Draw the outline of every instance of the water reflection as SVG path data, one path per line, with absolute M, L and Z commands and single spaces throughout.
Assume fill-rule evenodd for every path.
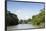
M 20 25 L 13 26 L 9 26 L 7 27 L 7 31 L 14 31 L 25 30 L 34 28 L 38 28 L 33 26 L 30 24 L 18 24 Z

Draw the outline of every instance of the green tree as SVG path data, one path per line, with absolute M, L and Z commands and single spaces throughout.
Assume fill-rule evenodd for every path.
M 32 16 L 32 24 L 35 25 L 43 25 L 44 22 L 45 24 L 45 9 L 40 10 L 40 13 L 37 15 Z
M 16 25 L 18 24 L 18 20 L 17 15 L 9 12 L 10 11 L 5 11 L 5 26 Z

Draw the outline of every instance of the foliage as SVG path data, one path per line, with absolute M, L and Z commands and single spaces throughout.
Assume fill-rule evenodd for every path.
M 22 18 L 19 22 L 19 24 L 22 24 L 23 22 Z
M 40 10 L 40 13 L 37 15 L 32 16 L 32 23 L 33 25 L 42 25 L 43 23 L 45 23 L 45 10 L 44 9 Z M 42 23 L 42 24 L 41 23 Z
M 11 12 L 6 10 L 5 13 L 5 26 L 17 25 L 18 23 L 18 19 L 16 14 L 10 13 Z

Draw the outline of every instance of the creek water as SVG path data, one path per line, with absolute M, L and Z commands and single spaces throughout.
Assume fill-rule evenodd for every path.
M 20 30 L 25 30 L 34 28 L 38 28 L 36 27 L 31 24 L 17 24 L 19 25 L 9 26 L 7 27 L 7 31 L 11 31 Z

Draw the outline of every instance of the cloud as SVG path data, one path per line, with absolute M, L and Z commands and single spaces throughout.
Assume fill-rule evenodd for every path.
M 13 9 L 11 12 L 15 14 L 16 14 L 20 21 L 20 19 L 26 20 L 30 18 L 32 19 L 32 16 L 35 15 L 39 14 L 39 11 L 37 11 L 29 9 L 23 9 L 25 8 L 21 9 L 23 8 L 19 9 Z
M 35 15 L 39 14 L 39 11 L 32 10 L 28 9 L 24 9 L 20 8 L 22 9 L 16 9 L 14 13 L 18 16 L 19 20 L 21 19 L 25 20 L 31 18 L 32 20 L 32 16 Z
M 17 14 L 19 19 L 25 19 L 32 18 L 32 11 L 28 10 L 19 9 L 15 11 L 15 14 Z

